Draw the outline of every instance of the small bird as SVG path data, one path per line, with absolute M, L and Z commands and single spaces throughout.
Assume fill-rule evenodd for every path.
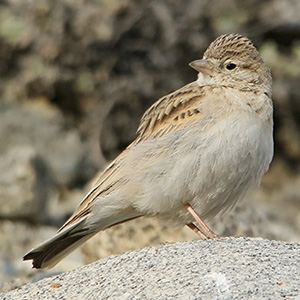
M 227 34 L 221 36 L 211 43 L 201 59 L 191 62 L 190 66 L 199 72 L 197 80 L 158 100 L 144 113 L 137 131 L 137 137 L 103 172 L 92 189 L 81 202 L 78 208 L 53 237 L 39 245 L 24 256 L 24 260 L 33 260 L 33 268 L 51 268 L 73 250 L 100 231 L 117 224 L 143 216 L 154 216 L 170 226 L 188 226 L 203 238 L 214 238 L 218 236 L 203 222 L 233 207 L 251 188 L 259 185 L 262 176 L 268 169 L 273 156 L 273 109 L 271 97 L 272 89 L 272 80 L 270 71 L 263 61 L 254 45 L 247 37 L 237 34 Z

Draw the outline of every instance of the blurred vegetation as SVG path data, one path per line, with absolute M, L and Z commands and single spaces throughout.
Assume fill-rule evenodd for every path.
M 111 159 L 134 138 L 137 125 L 143 111 L 157 99 L 167 93 L 194 79 L 196 75 L 188 66 L 189 62 L 202 56 L 204 50 L 213 39 L 223 33 L 238 32 L 249 36 L 258 47 L 262 55 L 272 70 L 274 81 L 275 116 L 277 125 L 284 126 L 283 118 L 291 118 L 296 130 L 293 135 L 299 132 L 299 114 L 291 111 L 288 107 L 299 107 L 299 91 L 294 91 L 300 78 L 300 56 L 299 3 L 295 1 L 240 1 L 236 0 L 214 1 L 183 0 L 147 1 L 122 0 L 108 1 L 43 1 L 32 2 L 14 1 L 3 1 L 0 5 L 0 100 L 9 105 L 44 99 L 61 110 L 65 118 L 66 126 L 78 128 L 83 138 L 94 139 L 100 134 L 102 150 L 107 158 Z M 289 147 L 296 148 L 291 158 L 298 166 L 300 146 L 292 141 L 290 146 L 286 145 L 286 138 L 276 134 L 277 150 L 284 155 L 290 156 Z M 284 115 L 280 112 L 284 105 Z M 298 134 L 295 139 L 300 140 Z

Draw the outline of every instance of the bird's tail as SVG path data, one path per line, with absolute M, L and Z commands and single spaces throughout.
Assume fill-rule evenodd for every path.
M 23 258 L 23 260 L 28 260 L 32 259 L 33 268 L 50 268 L 54 266 L 62 259 L 78 247 L 87 240 L 97 233 L 97 231 L 90 231 L 83 226 L 85 219 L 81 219 L 78 223 L 72 224 L 72 225 L 59 232 L 51 238 L 45 241 L 27 253 Z
M 97 226 L 91 226 L 91 222 L 88 218 L 88 216 L 83 217 L 76 222 L 61 227 L 61 229 L 51 238 L 42 243 L 27 253 L 23 258 L 23 260 L 32 260 L 33 268 L 50 268 L 56 265 L 61 260 L 70 253 L 98 232 L 108 227 L 133 219 L 141 216 L 135 211 L 124 211 L 121 213 L 115 214 L 106 220 L 105 219 Z

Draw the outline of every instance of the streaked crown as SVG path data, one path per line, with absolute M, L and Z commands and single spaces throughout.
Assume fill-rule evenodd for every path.
M 204 58 L 213 58 L 222 60 L 227 57 L 233 58 L 236 56 L 242 57 L 246 56 L 255 60 L 261 61 L 260 55 L 255 47 L 251 41 L 246 37 L 239 34 L 234 34 L 230 34 L 222 35 L 212 42 L 204 54 Z

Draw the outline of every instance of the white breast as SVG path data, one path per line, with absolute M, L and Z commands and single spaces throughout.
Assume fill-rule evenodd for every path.
M 191 188 L 198 194 L 193 201 L 195 208 L 204 219 L 212 217 L 221 211 L 224 211 L 232 207 L 252 187 L 259 185 L 262 176 L 267 171 L 273 155 L 273 148 L 272 127 L 262 122 L 254 116 L 247 114 L 243 117 L 238 114 L 220 123 L 211 133 L 212 137 L 211 142 L 207 148 L 202 154 L 199 160 L 199 169 Z
M 273 149 L 272 126 L 263 123 L 257 118 L 246 113 L 243 118 L 239 113 L 215 125 L 208 131 L 195 134 L 191 132 L 184 136 L 179 136 L 175 139 L 163 159 L 157 164 L 149 167 L 149 171 L 140 181 L 143 193 L 135 198 L 135 204 L 140 210 L 157 216 L 176 225 L 183 225 L 191 221 L 191 217 L 183 207 L 183 203 L 189 202 L 203 219 L 211 218 L 221 211 L 231 208 L 250 188 L 259 184 L 262 176 L 267 170 L 273 155 Z
M 207 116 L 214 116 L 214 118 L 201 119 L 198 124 L 174 132 L 156 140 L 145 141 L 136 145 L 134 155 L 129 153 L 127 158 L 132 173 L 128 175 L 126 195 L 129 189 L 132 193 L 130 199 L 132 204 L 141 214 L 157 216 L 176 225 L 183 225 L 192 220 L 182 203 L 190 203 L 200 216 L 205 219 L 210 218 L 220 212 L 232 207 L 251 187 L 258 185 L 263 174 L 267 171 L 273 155 L 273 148 L 272 125 L 268 120 L 263 119 L 248 106 L 244 109 L 232 109 L 232 103 L 227 103 L 226 112 L 212 114 L 208 111 Z M 238 96 L 235 102 L 245 103 Z

